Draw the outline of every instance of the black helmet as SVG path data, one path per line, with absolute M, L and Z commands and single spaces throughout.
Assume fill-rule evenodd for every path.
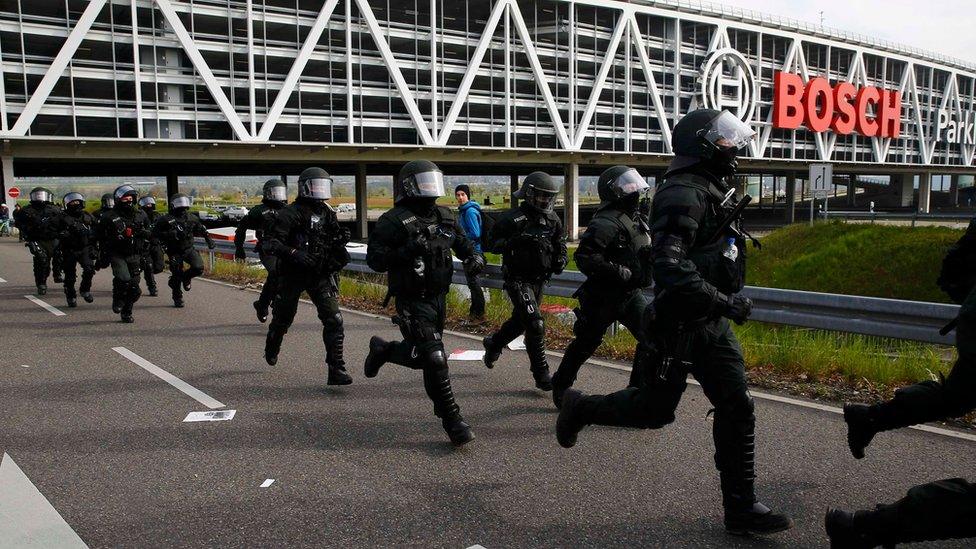
M 154 197 L 150 196 L 142 196 L 138 201 L 139 207 L 145 210 L 151 210 L 155 211 L 156 207 L 156 201 Z
M 737 167 L 736 156 L 745 148 L 755 135 L 755 131 L 728 111 L 719 111 L 712 109 L 698 109 L 687 114 L 676 124 L 672 133 L 672 151 L 676 155 L 669 168 L 672 171 L 700 164 L 717 177 L 733 176 Z
M 116 188 L 113 194 L 115 208 L 121 207 L 130 208 L 135 206 L 135 203 L 138 197 L 138 193 L 131 185 L 123 185 Z
M 53 195 L 52 195 L 51 191 L 46 188 L 42 187 L 36 187 L 32 189 L 29 195 L 30 202 L 35 203 L 53 203 L 52 199 Z
M 182 193 L 176 193 L 169 198 L 169 206 L 170 210 L 175 212 L 181 210 L 187 210 L 192 204 L 192 198 Z
M 274 178 L 265 182 L 263 188 L 263 200 L 284 203 L 287 201 L 287 186 L 280 178 Z
M 115 201 L 112 193 L 104 193 L 101 197 L 101 206 L 104 208 L 110 208 L 114 207 L 114 203 Z
M 298 184 L 298 197 L 313 200 L 323 201 L 331 198 L 331 193 L 333 180 L 327 171 L 318 167 L 311 167 L 306 169 L 299 175 Z M 265 187 L 267 190 L 267 183 Z
M 62 201 L 63 205 L 66 210 L 78 210 L 84 208 L 85 200 L 84 196 L 80 193 L 76 192 L 70 192 L 65 194 Z
M 602 204 L 607 204 L 631 197 L 635 197 L 650 188 L 645 178 L 636 170 L 627 166 L 619 165 L 605 170 L 599 177 L 597 186 L 598 194 Z
M 419 198 L 425 198 L 433 201 L 437 198 L 445 195 L 443 174 L 439 168 L 432 162 L 424 160 L 416 160 L 408 163 L 402 167 L 397 178 L 394 190 L 394 204 L 399 203 L 402 199 Z
M 552 212 L 559 190 L 559 185 L 548 173 L 537 171 L 529 174 L 523 181 L 521 189 L 513 194 L 514 198 L 523 200 L 531 207 L 541 212 Z

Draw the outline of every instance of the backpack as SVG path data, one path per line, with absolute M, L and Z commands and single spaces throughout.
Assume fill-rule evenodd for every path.
M 481 222 L 480 245 L 483 253 L 490 249 L 492 242 L 490 234 L 495 225 L 496 221 L 494 217 L 479 209 L 479 211 Z

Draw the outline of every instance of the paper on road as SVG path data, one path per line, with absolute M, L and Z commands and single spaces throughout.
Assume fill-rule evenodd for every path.
M 449 360 L 458 361 L 479 361 L 483 360 L 485 354 L 485 350 L 463 350 L 460 349 L 453 351 L 449 357 Z

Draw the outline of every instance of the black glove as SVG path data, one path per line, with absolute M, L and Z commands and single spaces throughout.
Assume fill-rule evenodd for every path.
M 616 275 L 621 282 L 628 282 L 632 277 L 632 271 L 628 268 L 624 266 L 620 265 L 614 265 L 616 271 Z
M 470 256 L 462 262 L 466 273 L 472 276 L 480 274 L 484 270 L 485 264 L 485 260 L 483 256 L 477 253 Z
M 568 261 L 567 257 L 558 257 L 555 261 L 553 265 L 553 269 L 552 270 L 553 274 L 558 275 L 562 273 L 567 265 Z
M 207 245 L 208 249 L 212 250 L 216 247 L 216 243 L 212 240 L 207 240 Z
M 744 324 L 750 315 L 752 308 L 752 301 L 748 298 L 739 294 L 733 294 L 725 297 L 725 309 L 722 315 L 740 325 Z
M 313 257 L 303 250 L 297 249 L 293 249 L 289 257 L 296 263 L 304 266 L 311 267 L 315 265 L 315 260 Z
M 246 258 L 246 252 L 244 248 L 242 247 L 236 247 L 235 252 L 235 259 L 240 260 L 245 260 Z
M 339 245 L 343 246 L 349 243 L 351 239 L 351 231 L 347 228 L 341 227 L 338 232 L 337 241 Z

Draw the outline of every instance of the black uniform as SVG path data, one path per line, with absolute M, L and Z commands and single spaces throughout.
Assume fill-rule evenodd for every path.
M 278 257 L 266 249 L 264 242 L 268 238 L 268 234 L 273 226 L 279 213 L 285 206 L 281 201 L 265 200 L 260 204 L 251 208 L 240 222 L 235 233 L 236 257 L 244 257 L 244 246 L 247 230 L 254 230 L 257 240 L 255 250 L 259 255 L 260 261 L 265 268 L 267 276 L 256 306 L 259 311 L 266 311 L 277 292 L 279 281 L 279 261 Z
M 600 345 L 607 330 L 614 322 L 620 321 L 639 341 L 642 337 L 640 327 L 641 316 L 648 302 L 643 292 L 651 284 L 650 251 L 651 239 L 645 222 L 636 208 L 626 208 L 621 202 L 608 202 L 598 209 L 581 238 L 574 256 L 579 270 L 588 277 L 576 294 L 579 304 L 575 311 L 574 338 L 567 347 L 562 360 L 552 379 L 555 400 L 558 406 L 563 391 L 572 386 L 582 365 Z M 635 359 L 631 385 L 636 385 L 640 366 Z
M 491 252 L 503 254 L 503 265 L 504 287 L 513 305 L 512 315 L 495 333 L 485 340 L 486 354 L 486 363 L 491 367 L 506 345 L 524 332 L 531 370 L 540 389 L 551 389 L 548 364 L 545 352 L 545 325 L 539 306 L 543 297 L 543 288 L 552 275 L 561 273 L 567 262 L 566 238 L 558 215 L 551 211 L 540 211 L 524 202 L 516 209 L 507 211 L 500 216 L 491 232 Z
M 389 294 L 395 298 L 396 314 L 395 320 L 404 339 L 387 343 L 375 338 L 371 342 L 371 355 L 381 356 L 372 367 L 368 357 L 366 367 L 366 377 L 373 377 L 383 362 L 387 361 L 423 371 L 424 387 L 434 406 L 434 412 L 442 421 L 453 441 L 464 443 L 471 439 L 470 429 L 463 421 L 453 393 L 442 338 L 446 312 L 446 296 L 453 278 L 452 250 L 463 260 L 477 255 L 473 245 L 458 224 L 451 210 L 433 205 L 433 201 L 427 202 L 406 199 L 382 215 L 369 237 L 366 263 L 375 271 L 388 274 Z
M 124 321 L 131 321 L 133 306 L 141 295 L 140 280 L 142 256 L 150 238 L 149 220 L 145 213 L 134 206 L 127 208 L 119 201 L 111 211 L 105 213 L 99 223 L 99 232 L 104 238 L 104 251 L 113 274 L 113 302 L 117 303 Z
M 142 257 L 142 269 L 148 291 L 151 297 L 157 295 L 157 284 L 155 279 L 155 275 L 163 272 L 165 266 L 165 262 L 162 245 L 154 232 L 150 237 L 146 251 Z M 150 231 L 154 227 L 156 222 L 160 219 L 160 214 L 154 210 L 142 209 L 146 214 L 150 224 Z
M 292 204 L 279 210 L 276 219 L 264 235 L 263 251 L 279 258 L 279 282 L 274 300 L 265 351 L 269 363 L 275 363 L 282 340 L 293 322 L 301 293 L 305 290 L 314 304 L 323 327 L 322 335 L 329 372 L 329 384 L 346 384 L 352 381 L 345 372 L 343 319 L 339 307 L 339 271 L 350 261 L 345 246 L 349 239 L 348 231 L 342 229 L 333 208 L 323 201 L 300 197 Z
M 74 210 L 68 209 L 63 212 L 59 223 L 60 241 L 64 273 L 64 291 L 69 304 L 73 303 L 76 299 L 75 285 L 77 278 L 76 267 L 80 266 L 82 270 L 81 282 L 78 289 L 86 301 L 91 301 L 90 291 L 95 270 L 92 249 L 94 238 L 95 219 L 93 215 L 83 210 Z
M 27 246 L 33 255 L 33 268 L 35 283 L 39 289 L 46 286 L 46 282 L 53 269 L 55 276 L 55 282 L 61 282 L 61 255 L 59 249 L 58 233 L 59 227 L 58 221 L 61 215 L 61 210 L 52 204 L 41 202 L 32 202 L 15 213 L 15 222 L 27 242 Z
M 183 303 L 183 291 L 190 289 L 192 279 L 204 272 L 203 261 L 199 253 L 194 247 L 194 236 L 203 236 L 211 249 L 215 245 L 207 230 L 197 215 L 186 210 L 182 209 L 167 214 L 157 219 L 153 226 L 152 234 L 165 249 L 171 274 L 168 283 L 171 289 L 174 305 L 181 307 Z M 183 264 L 188 264 L 189 268 L 185 269 Z
M 962 416 L 976 409 L 976 219 L 973 219 L 965 234 L 949 251 L 943 263 L 938 283 L 954 301 L 962 304 L 956 326 L 956 343 L 958 358 L 948 376 L 938 381 L 926 381 L 897 390 L 893 399 L 871 406 L 845 405 L 845 417 L 849 427 L 848 437 L 852 452 L 858 458 L 863 458 L 865 448 L 876 433 L 908 426 Z M 851 547 L 872 547 L 876 545 L 958 538 L 976 537 L 976 486 L 962 479 L 949 479 L 914 487 L 908 491 L 906 497 L 891 505 L 879 505 L 876 510 L 859 512 L 853 515 L 852 530 L 860 534 L 860 544 Z
M 92 249 L 96 271 L 110 266 L 110 255 L 106 241 L 108 237 L 102 233 L 101 228 L 102 226 L 101 221 L 107 216 L 113 212 L 115 208 L 102 206 L 92 214 L 95 222 Z

